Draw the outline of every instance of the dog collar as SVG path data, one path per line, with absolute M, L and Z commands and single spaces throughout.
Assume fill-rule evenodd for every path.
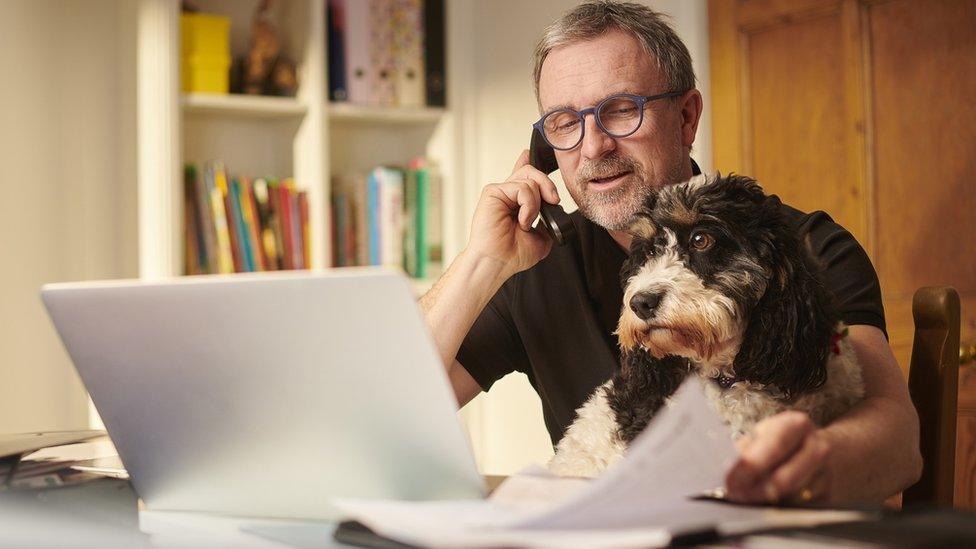
M 841 352 L 840 346 L 839 344 L 840 340 L 848 336 L 848 327 L 844 325 L 843 329 L 831 335 L 830 342 L 831 351 L 835 354 L 839 355 Z

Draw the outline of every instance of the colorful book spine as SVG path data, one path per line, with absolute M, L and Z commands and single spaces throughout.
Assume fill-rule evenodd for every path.
M 415 214 L 413 220 L 414 233 L 413 237 L 415 260 L 415 267 L 412 276 L 425 279 L 428 275 L 428 267 L 429 253 L 427 237 L 428 220 L 430 208 L 430 175 L 425 166 L 416 162 L 412 170 L 415 181 Z
M 446 85 L 445 22 L 445 0 L 424 0 L 424 62 L 426 97 L 426 103 L 430 106 L 446 106 Z
M 334 191 L 331 202 L 331 209 L 332 215 L 330 223 L 332 238 L 332 265 L 336 267 L 349 266 L 349 259 L 346 254 L 345 240 L 346 236 L 348 221 L 348 203 L 347 196 L 343 193 Z M 335 188 L 335 182 L 332 187 Z
M 304 268 L 303 264 L 302 241 L 300 222 L 300 213 L 297 198 L 297 194 L 292 180 L 286 179 L 283 185 L 286 191 L 285 197 L 288 203 L 288 208 L 289 222 L 288 227 L 292 244 L 291 249 L 291 261 L 293 269 L 300 269 Z
M 199 225 L 199 220 L 196 214 L 196 192 L 194 187 L 195 171 L 190 167 L 186 167 L 184 174 L 184 217 L 185 221 L 184 228 L 184 273 L 190 275 L 200 274 L 206 272 L 206 261 L 205 252 L 202 248 L 202 236 Z
M 409 276 L 416 276 L 417 267 L 416 240 L 415 236 L 417 213 L 417 183 L 416 170 L 409 169 L 405 172 L 404 187 L 404 223 L 403 248 L 403 268 Z
M 306 269 L 310 269 L 312 264 L 311 257 L 311 239 L 309 217 L 309 208 L 307 191 L 298 191 L 297 194 L 300 222 L 299 226 L 300 228 L 302 247 L 302 268 Z
M 326 27 L 328 34 L 327 38 L 328 44 L 328 63 L 329 97 L 331 101 L 345 101 L 349 98 L 346 83 L 347 71 L 346 73 L 345 30 L 346 24 L 345 20 L 346 0 L 328 0 L 326 11 L 327 22 Z M 352 0 L 353 3 L 358 3 L 363 0 Z
M 254 185 L 252 180 L 248 178 L 242 178 L 242 206 L 244 214 L 245 223 L 247 227 L 250 247 L 255 266 L 255 270 L 262 271 L 268 270 L 264 249 L 260 235 L 261 230 L 260 217 L 258 213 L 253 189 Z
M 294 242 L 291 229 L 292 223 L 290 208 L 290 201 L 288 197 L 288 190 L 282 181 L 277 187 L 278 203 L 281 212 L 280 225 L 283 247 L 284 269 L 288 270 L 295 269 L 294 258 Z
M 392 15 L 393 7 L 392 0 L 368 0 L 369 8 L 369 56 L 370 62 L 369 67 L 371 72 L 369 105 L 388 106 L 395 104 L 395 91 L 396 71 L 393 47 L 393 36 Z
M 381 181 L 379 199 L 380 236 L 381 255 L 380 260 L 381 265 L 403 268 L 403 217 L 404 207 L 403 203 L 404 185 L 403 171 L 390 168 L 381 168 Z
M 379 204 L 380 180 L 382 172 L 381 168 L 377 168 L 371 172 L 367 181 L 366 205 L 367 219 L 367 226 L 368 258 L 365 264 L 374 265 L 381 265 L 380 219 Z
M 218 273 L 231 273 L 235 271 L 235 263 L 229 227 L 226 213 L 224 200 L 226 185 L 226 180 L 222 165 L 215 163 L 208 166 L 205 177 L 212 210 L 218 247 Z
M 194 165 L 187 165 L 187 177 L 192 178 L 193 184 L 193 191 L 196 196 L 194 203 L 195 207 L 194 213 L 197 220 L 197 225 L 200 235 L 202 255 L 201 259 L 202 273 L 214 273 L 219 272 L 219 252 L 215 224 L 206 183 Z
M 231 180 L 232 202 L 234 209 L 234 215 L 238 231 L 243 270 L 247 272 L 252 272 L 256 271 L 256 262 L 254 258 L 254 247 L 251 240 L 250 229 L 247 224 L 245 202 L 243 190 L 243 185 L 240 179 L 236 177 Z
M 370 5 L 372 0 L 355 0 L 348 2 L 345 6 L 345 38 L 344 49 L 346 54 L 345 73 L 345 79 L 348 101 L 359 104 L 364 104 L 369 102 L 371 95 L 371 81 L 372 75 L 370 55 L 371 51 L 370 40 L 371 33 L 370 24 Z
M 423 4 L 422 0 L 392 0 L 392 37 L 393 43 L 396 104 L 403 106 L 421 106 L 425 103 L 424 70 L 424 53 Z

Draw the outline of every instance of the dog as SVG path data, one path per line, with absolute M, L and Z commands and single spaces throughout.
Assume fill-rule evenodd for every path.
M 820 267 L 783 214 L 779 198 L 765 195 L 759 184 L 751 178 L 732 174 L 725 178 L 716 173 L 662 188 L 645 202 L 627 230 L 633 237 L 629 256 L 620 273 L 624 296 L 617 334 L 621 351 L 621 367 L 611 380 L 599 387 L 583 405 L 558 445 L 548 468 L 558 475 L 593 477 L 615 462 L 691 372 L 706 379 L 706 397 L 730 428 L 733 439 L 746 434 L 761 420 L 787 409 L 805 411 L 817 425 L 825 425 L 862 399 L 864 392 L 860 366 L 831 298 L 820 279 Z

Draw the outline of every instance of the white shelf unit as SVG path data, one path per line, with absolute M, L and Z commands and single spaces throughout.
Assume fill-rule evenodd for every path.
M 457 252 L 459 185 L 456 171 L 455 118 L 449 107 L 379 107 L 328 102 L 325 0 L 281 0 L 276 22 L 284 53 L 296 61 L 300 88 L 296 98 L 219 94 L 181 94 L 179 78 L 179 0 L 139 0 L 139 35 L 138 86 L 140 275 L 147 278 L 175 276 L 183 273 L 182 165 L 220 159 L 232 175 L 293 177 L 300 188 L 308 189 L 313 268 L 329 267 L 331 263 L 329 205 L 331 175 L 352 171 L 364 173 L 378 165 L 405 165 L 413 157 L 422 156 L 436 160 L 443 178 L 441 205 L 445 260 Z M 246 52 L 250 20 L 259 0 L 198 0 L 193 3 L 203 11 L 228 16 L 231 21 L 231 52 L 236 57 Z M 430 286 L 430 281 L 417 281 L 414 285 L 418 292 Z
M 297 118 L 304 117 L 307 113 L 308 109 L 306 105 L 297 99 L 288 97 L 273 97 L 227 94 L 190 93 L 182 95 L 181 102 L 182 111 L 184 115 L 238 116 L 248 118 Z

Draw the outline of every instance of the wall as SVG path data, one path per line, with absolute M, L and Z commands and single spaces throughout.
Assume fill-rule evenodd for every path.
M 133 148 L 134 144 L 134 97 L 122 67 L 133 58 L 123 39 L 128 36 L 123 17 L 130 13 L 124 0 L 100 0 L 77 2 L 70 0 L 15 0 L 4 2 L 0 26 L 0 74 L 5 75 L 0 90 L 0 165 L 4 200 L 0 202 L 0 252 L 4 258 L 0 282 L 0 433 L 85 428 L 89 424 L 88 400 L 37 295 L 41 285 L 48 282 L 135 275 L 134 182 Z
M 449 2 L 453 9 L 468 11 L 459 16 L 471 30 L 471 41 L 458 54 L 472 67 L 464 72 L 466 80 L 456 92 L 465 118 L 466 182 L 470 199 L 466 209 L 469 218 L 481 185 L 503 181 L 507 177 L 516 158 L 528 144 L 530 124 L 538 118 L 531 77 L 533 49 L 544 28 L 577 2 L 570 0 L 541 0 L 530 2 L 515 0 L 494 0 L 490 2 Z M 551 453 L 551 446 L 542 421 L 539 400 L 523 374 L 508 376 L 494 385 L 490 393 L 476 398 L 465 411 L 479 465 L 486 473 L 509 474 L 530 463 L 546 461 Z M 644 3 L 672 16 L 673 25 L 690 50 L 706 108 L 699 130 L 693 155 L 705 171 L 711 169 L 711 128 L 709 110 L 707 10 L 704 0 L 661 0 Z M 566 206 L 572 201 L 562 187 L 559 192 Z

